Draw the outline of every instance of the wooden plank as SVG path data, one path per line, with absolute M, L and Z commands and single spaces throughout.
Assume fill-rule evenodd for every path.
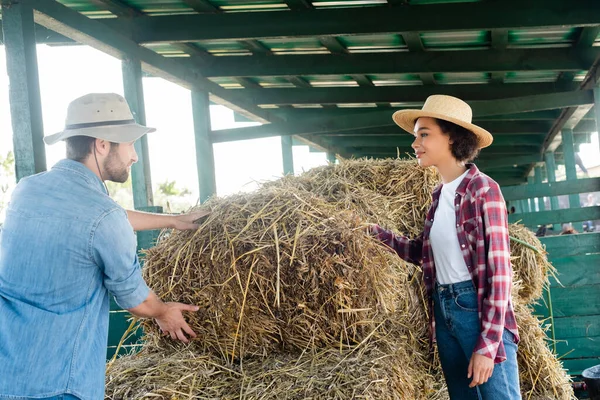
M 595 220 L 600 219 L 600 206 L 596 206 L 592 207 L 575 208 L 547 211 L 540 211 L 531 213 L 515 214 L 509 215 L 509 223 L 514 223 L 519 222 L 527 226 L 534 226 L 546 224 L 565 223 L 570 222 L 574 223 L 582 221 Z
M 582 371 L 593 366 L 600 364 L 600 357 L 595 357 L 593 358 L 567 359 L 562 360 L 563 366 L 567 370 L 570 375 L 581 375 Z
M 140 43 L 163 42 L 192 42 L 204 40 L 226 40 L 328 36 L 383 33 L 397 34 L 406 32 L 461 31 L 500 29 L 521 29 L 556 26 L 562 28 L 598 25 L 599 3 L 594 0 L 573 0 L 566 3 L 561 0 L 547 0 L 543 2 L 525 2 L 517 0 L 506 0 L 499 2 L 487 2 L 421 5 L 414 7 L 374 7 L 304 10 L 281 12 L 274 19 L 271 11 L 246 13 L 203 14 L 137 18 L 132 24 L 135 40 Z M 126 24 L 122 21 L 104 21 L 109 26 L 119 28 Z
M 580 315 L 596 315 L 600 309 L 600 289 L 598 285 L 586 285 L 588 286 L 566 287 L 551 287 L 552 305 L 554 317 L 562 317 Z
M 593 104 L 593 91 L 557 90 L 556 85 L 544 83 L 524 83 L 519 85 L 511 84 L 496 85 L 484 84 L 470 84 L 419 86 L 343 87 L 285 88 L 230 90 L 232 96 L 247 99 L 255 104 L 280 105 L 309 104 L 328 104 L 394 102 L 422 102 L 429 96 L 435 94 L 443 94 L 458 97 L 472 104 L 474 115 L 499 115 L 517 112 L 526 112 L 568 107 L 575 105 Z
M 545 246 L 549 254 L 549 259 L 580 255 L 590 253 L 596 253 L 600 252 L 600 232 L 595 233 L 591 233 L 567 235 L 553 236 L 543 237 L 539 238 L 541 243 Z
M 551 286 L 577 286 L 595 284 L 600 285 L 600 254 L 590 254 L 586 255 L 558 258 L 553 258 L 550 260 L 552 264 L 558 271 L 558 283 L 552 276 L 550 279 Z
M 557 341 L 556 346 L 558 357 L 571 358 L 594 357 L 600 357 L 600 336 L 587 336 L 589 337 L 571 338 Z
M 503 187 L 502 191 L 504 198 L 508 201 L 524 199 L 541 196 L 555 196 L 600 191 L 600 178 L 586 178 L 577 180 L 554 182 L 540 183 L 521 186 Z
M 210 137 L 211 133 L 211 127 L 209 105 L 209 97 L 207 93 L 199 91 L 193 90 L 191 94 L 192 100 L 192 107 L 194 126 L 196 153 L 196 158 L 198 173 L 200 201 L 204 202 L 212 196 L 216 194 L 216 181 L 214 159 L 213 144 Z
M 43 139 L 44 133 L 36 51 L 33 11 L 30 7 L 24 4 L 3 2 L 1 7 L 3 23 L 2 28 L 6 54 L 6 64 L 9 81 L 9 97 L 13 138 L 13 145 L 15 161 L 15 170 L 17 182 L 23 178 L 46 170 L 46 157 Z
M 509 71 L 576 71 L 590 69 L 596 57 L 600 55 L 600 49 L 592 48 L 574 50 L 570 49 L 512 49 L 508 50 L 415 52 L 347 54 L 346 49 L 333 37 L 325 37 L 320 39 L 333 54 L 301 55 L 287 55 L 283 57 L 257 56 L 249 57 L 245 56 L 213 57 L 206 60 L 203 75 L 207 77 L 233 77 L 323 75 L 386 74 L 458 73 L 463 72 L 492 72 L 499 71 L 503 74 Z M 565 88 L 572 87 L 568 83 Z
M 558 317 L 554 319 L 555 323 L 555 334 L 557 338 L 565 339 L 572 338 L 592 336 L 600 336 L 600 314 L 595 315 L 564 317 Z
M 577 178 L 574 143 L 573 138 L 573 131 L 570 129 L 563 129 L 561 133 L 562 135 L 562 145 L 564 154 L 566 178 L 568 180 L 577 182 L 578 178 Z M 578 194 L 569 195 L 569 204 L 570 208 L 581 207 L 579 196 Z M 582 232 L 582 224 L 573 225 L 578 231 Z M 597 218 L 589 218 L 593 220 Z

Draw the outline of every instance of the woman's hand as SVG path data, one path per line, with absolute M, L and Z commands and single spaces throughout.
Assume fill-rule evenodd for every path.
M 486 383 L 491 376 L 493 372 L 494 366 L 494 360 L 488 357 L 473 352 L 468 368 L 468 378 L 473 378 L 469 386 L 472 388 L 476 386 L 481 384 Z

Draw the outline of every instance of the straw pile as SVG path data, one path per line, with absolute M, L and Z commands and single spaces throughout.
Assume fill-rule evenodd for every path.
M 427 309 L 418 268 L 399 259 L 364 232 L 364 222 L 376 222 L 412 237 L 421 231 L 432 190 L 439 179 L 433 171 L 419 168 L 413 160 L 350 160 L 335 166 L 318 167 L 299 177 L 288 177 L 267 185 L 253 193 L 212 200 L 205 205 L 213 210 L 196 232 L 175 232 L 148 252 L 144 277 L 163 300 L 198 304 L 202 310 L 187 319 L 199 338 L 187 347 L 163 338 L 154 323 L 145 320 L 146 343 L 139 354 L 120 358 L 107 368 L 107 399 L 161 398 L 246 399 L 441 399 L 447 396 L 439 366 L 429 350 Z M 571 399 L 572 393 L 567 385 L 559 392 L 552 387 L 569 381 L 543 342 L 545 335 L 527 307 L 519 307 L 517 316 L 523 340 L 533 341 L 518 352 L 523 394 L 535 398 Z M 541 249 L 539 241 L 517 226 L 511 226 L 511 234 L 524 241 L 513 249 L 515 268 L 515 302 L 526 305 L 540 296 L 547 266 L 546 257 L 533 255 L 531 247 Z M 546 375 L 539 379 L 540 370 Z

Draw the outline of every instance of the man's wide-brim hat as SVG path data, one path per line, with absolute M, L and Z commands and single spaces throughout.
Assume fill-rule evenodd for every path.
M 414 129 L 417 119 L 424 117 L 430 117 L 448 121 L 472 131 L 478 137 L 478 144 L 479 148 L 487 147 L 493 143 L 493 136 L 486 130 L 472 123 L 472 109 L 467 103 L 455 97 L 444 95 L 433 95 L 428 97 L 422 109 L 420 110 L 402 110 L 398 111 L 393 114 L 393 119 L 395 123 L 408 132 L 414 135 Z
M 122 96 L 112 93 L 91 93 L 78 98 L 71 102 L 68 107 L 65 128 L 60 132 L 44 137 L 45 144 L 50 145 L 74 136 L 86 136 L 105 140 L 116 143 L 134 142 L 147 133 L 156 131 L 156 129 L 137 124 L 126 101 Z

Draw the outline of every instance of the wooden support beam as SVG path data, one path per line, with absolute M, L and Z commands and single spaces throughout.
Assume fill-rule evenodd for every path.
M 556 182 L 556 164 L 553 152 L 547 152 L 544 154 L 545 160 L 546 168 L 548 179 L 548 183 L 552 183 Z M 551 210 L 556 210 L 560 209 L 558 199 L 556 196 L 550 196 L 550 202 Z M 561 228 L 560 224 L 554 224 L 553 228 L 555 232 L 560 232 Z M 600 187 L 600 180 L 597 185 Z
M 109 11 L 118 17 L 122 17 L 126 18 L 137 17 L 143 15 L 143 13 L 131 6 L 127 4 L 120 0 L 88 0 L 88 2 L 98 7 Z
M 597 131 L 599 146 L 600 144 L 600 87 L 596 87 L 595 89 L 594 87 L 594 98 L 595 104 L 594 108 L 596 127 L 596 133 Z
M 282 161 L 283 163 L 283 175 L 294 175 L 293 151 L 292 141 L 292 137 L 288 136 L 282 136 L 281 139 Z
M 327 152 L 327 161 L 331 164 L 335 164 L 337 160 L 335 153 Z
M 543 174 L 542 167 L 538 164 L 535 168 L 534 180 L 536 184 L 540 184 L 543 183 Z M 538 196 L 537 198 L 537 202 L 539 211 L 545 211 L 545 207 L 544 196 Z
M 485 30 L 496 29 L 521 29 L 545 27 L 559 27 L 563 28 L 599 25 L 597 16 L 600 11 L 600 5 L 594 0 L 573 0 L 566 3 L 561 0 L 547 0 L 543 2 L 525 2 L 518 0 L 507 0 L 498 2 L 486 2 L 422 5 L 415 7 L 370 7 L 281 11 L 274 20 L 272 11 L 245 13 L 231 13 L 144 17 L 135 22 L 133 26 L 136 41 L 141 43 L 160 42 L 189 42 L 205 40 L 238 40 L 268 38 L 284 38 L 308 36 L 325 36 L 388 33 Z M 109 26 L 113 24 L 120 25 L 121 21 L 106 21 Z M 519 10 L 519 12 L 507 12 L 507 10 Z
M 508 42 L 508 29 L 495 29 L 491 31 L 491 44 L 493 49 L 503 51 L 507 48 Z M 497 84 L 503 84 L 506 73 L 505 71 L 492 71 L 491 73 L 492 83 Z
M 566 180 L 578 182 L 577 176 L 575 158 L 575 152 L 573 140 L 573 132 L 569 129 L 563 129 L 561 133 L 562 137 L 565 164 Z M 571 194 L 569 197 L 569 204 L 570 208 L 577 208 L 581 206 L 579 196 L 579 194 Z M 577 231 L 582 232 L 582 223 L 577 223 L 574 227 Z
M 534 226 L 550 224 L 558 224 L 571 222 L 573 226 L 580 226 L 582 221 L 595 220 L 600 219 L 600 206 L 596 206 L 590 207 L 564 209 L 553 211 L 543 211 L 521 214 L 511 214 L 508 218 L 509 223 L 514 223 L 519 221 L 526 226 Z M 574 228 L 580 232 L 582 231 L 578 228 Z
M 153 206 L 153 196 L 147 134 L 135 142 L 135 149 L 138 156 L 138 162 L 134 164 L 131 169 L 131 174 L 134 206 L 137 210 L 143 207 Z M 124 94 L 137 123 L 142 125 L 146 125 L 145 109 L 143 91 L 141 61 L 127 58 L 122 61 L 122 69 L 124 90 Z
M 161 56 L 151 50 L 139 45 L 129 38 L 118 31 L 109 28 L 102 22 L 90 19 L 75 11 L 55 1 L 39 0 L 21 0 L 23 4 L 31 5 L 34 9 L 34 16 L 35 22 L 81 43 L 89 45 L 99 50 L 121 59 L 128 57 L 139 59 L 145 71 L 190 89 L 209 92 L 211 100 L 216 103 L 224 105 L 254 120 L 261 122 L 282 122 L 279 118 L 243 99 L 233 98 L 232 93 L 207 79 L 203 77 L 198 68 L 191 67 L 180 60 Z
M 599 48 L 565 49 L 522 49 L 450 51 L 434 51 L 430 52 L 418 51 L 391 53 L 370 53 L 348 54 L 346 49 L 335 37 L 319 38 L 333 54 L 297 55 L 287 55 L 283 57 L 253 56 L 214 57 L 203 69 L 203 75 L 207 77 L 262 76 L 332 75 L 375 74 L 473 72 L 508 72 L 537 70 L 542 71 L 577 71 L 590 69 L 600 52 Z
M 4 0 L 1 7 L 3 23 L 2 27 L 6 54 L 7 73 L 9 80 L 9 97 L 13 138 L 13 145 L 15 161 L 15 172 L 17 181 L 23 178 L 46 170 L 46 157 L 43 139 L 44 133 L 36 51 L 33 10 L 30 6 L 16 1 L 12 2 Z
M 529 197 L 528 202 L 529 200 L 529 205 L 531 212 L 536 212 L 537 210 L 535 202 L 533 195 L 532 197 Z M 534 177 L 532 176 L 527 176 L 527 181 L 528 185 L 530 185 L 534 184 Z M 531 227 L 536 225 L 528 224 L 524 224 L 530 227 Z
M 181 0 L 195 11 L 199 13 L 216 13 L 221 12 L 219 8 L 211 3 L 207 0 Z
M 210 106 L 208 93 L 200 91 L 193 90 L 191 94 L 196 154 L 196 159 L 198 174 L 200 201 L 204 203 L 207 199 L 216 194 L 216 184 L 214 160 L 213 145 L 210 139 L 211 126 L 209 104 Z
M 554 84 L 541 84 L 467 85 L 404 86 L 394 87 L 377 87 L 293 88 L 274 88 L 266 90 L 229 90 L 232 97 L 249 100 L 256 104 L 274 104 L 278 105 L 309 104 L 375 103 L 380 102 L 422 102 L 429 96 L 433 94 L 444 94 L 458 97 L 470 102 L 487 100 L 489 103 L 472 104 L 474 115 L 498 115 L 510 113 L 534 111 L 580 105 L 584 102 L 587 106 L 593 104 L 593 94 L 591 90 L 557 92 Z M 522 99 L 512 99 L 520 96 Z

